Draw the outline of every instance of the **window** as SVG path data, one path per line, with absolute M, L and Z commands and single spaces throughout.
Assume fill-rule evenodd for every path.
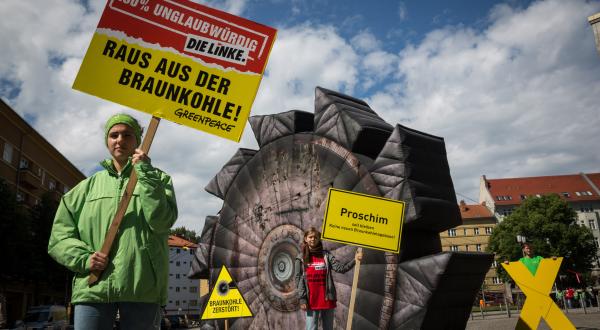
M 70 189 L 71 188 L 65 185 L 63 187 L 63 193 L 66 194 Z
M 196 293 L 198 288 L 195 286 L 190 286 L 189 291 L 191 293 Z
M 20 160 L 19 164 L 19 168 L 22 169 L 28 169 L 29 167 L 29 161 L 26 159 L 24 158 Z
M 594 241 L 595 246 L 598 248 L 600 248 L 600 240 L 599 238 L 595 238 Z
M 596 220 L 592 219 L 590 219 L 589 221 L 588 219 L 590 229 L 595 230 L 597 229 Z
M 581 193 L 577 191 L 576 193 L 575 191 L 576 196 L 581 196 Z
M 465 245 L 465 251 L 469 251 L 469 245 Z
M 13 147 L 12 145 L 7 142 L 5 142 L 4 147 L 3 156 L 3 160 L 4 160 L 9 163 L 12 163 Z
M 198 305 L 198 301 L 196 300 L 190 300 L 189 302 L 189 306 L 196 306 Z
M 175 306 L 179 306 L 180 305 L 180 301 L 176 300 L 175 302 Z
M 593 209 L 591 207 L 587 206 L 582 206 L 584 207 L 580 207 L 580 211 L 583 213 L 589 213 L 593 212 Z
M 502 283 L 501 279 L 497 277 L 493 277 L 492 279 L 492 283 L 495 284 L 502 284 Z
M 176 261 L 176 266 L 180 266 L 180 261 Z
M 180 278 L 180 274 L 175 274 L 176 279 L 179 279 Z
M 481 244 L 476 244 L 476 251 L 480 252 L 482 251 L 482 247 Z
M 189 249 L 190 256 L 191 254 L 192 256 L 195 252 L 195 249 Z
M 451 251 L 459 251 L 459 250 L 458 246 L 454 245 L 451 245 L 450 248 Z
M 571 195 L 567 192 L 561 192 L 561 195 L 566 198 L 569 198 L 570 196 Z
M 21 202 L 24 201 L 25 197 L 24 199 L 24 194 L 21 192 L 17 192 L 16 196 L 16 200 L 17 202 Z
M 181 250 L 178 248 L 176 250 L 177 255 L 178 254 L 179 254 Z
M 491 235 L 492 233 L 492 227 L 485 227 L 485 232 L 487 235 Z
M 496 268 L 498 265 L 498 263 L 495 259 L 492 264 L 492 267 Z
M 473 229 L 474 231 L 474 235 L 479 235 L 479 233 L 480 235 L 479 228 L 475 228 Z
M 521 200 L 524 200 L 528 197 L 526 195 L 522 194 L 520 196 Z
M 180 287 L 176 287 L 175 290 L 175 292 L 180 292 Z
M 541 195 L 540 194 L 536 194 L 536 197 L 541 198 Z
M 465 228 L 464 230 L 463 228 L 464 236 L 467 236 L 467 229 Z
M 456 229 L 449 229 L 448 231 L 448 235 L 452 237 L 455 237 L 456 235 Z
M 50 179 L 49 182 L 49 189 L 50 191 L 54 191 L 56 188 L 56 181 L 52 179 Z

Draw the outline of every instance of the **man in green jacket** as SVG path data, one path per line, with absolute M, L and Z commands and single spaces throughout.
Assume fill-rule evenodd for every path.
M 170 176 L 151 165 L 148 156 L 141 150 L 137 148 L 140 144 L 142 130 L 134 118 L 125 114 L 118 114 L 109 118 L 105 126 L 105 141 L 112 158 L 100 162 L 104 169 L 87 178 L 63 196 L 56 214 L 49 242 L 48 251 L 51 257 L 75 273 L 72 285 L 72 302 L 75 306 L 75 329 L 112 329 L 118 309 L 122 329 L 160 329 L 160 305 L 166 305 L 168 272 L 168 233 L 177 216 L 176 200 Z M 123 194 L 132 170 L 136 171 L 138 181 L 109 256 L 99 252 Z M 88 278 L 91 270 L 104 271 L 96 284 L 88 286 Z

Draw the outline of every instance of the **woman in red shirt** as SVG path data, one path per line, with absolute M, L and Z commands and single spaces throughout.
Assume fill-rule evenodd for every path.
M 336 292 L 332 274 L 332 270 L 339 273 L 345 273 L 354 267 L 356 261 L 362 260 L 362 253 L 357 251 L 354 259 L 346 263 L 339 263 L 329 251 L 323 249 L 320 232 L 312 227 L 304 233 L 304 239 L 301 245 L 302 255 L 297 257 L 295 263 L 295 277 L 298 295 L 301 309 L 306 311 L 306 330 L 317 330 L 318 320 L 321 319 L 323 330 L 333 329 L 333 324 L 334 310 L 336 306 Z

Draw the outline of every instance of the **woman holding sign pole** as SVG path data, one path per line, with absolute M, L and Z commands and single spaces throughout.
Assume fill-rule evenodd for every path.
M 160 329 L 160 305 L 166 305 L 168 272 L 168 249 L 167 242 L 169 230 L 177 218 L 177 207 L 171 179 L 168 175 L 152 166 L 147 155 L 139 148 L 142 130 L 134 118 L 125 114 L 117 114 L 109 119 L 105 126 L 104 140 L 111 157 L 102 162 L 103 169 L 80 183 L 62 197 L 55 217 L 48 248 L 50 256 L 74 273 L 71 302 L 75 305 L 75 329 L 112 329 L 117 311 L 120 317 L 121 329 Z M 137 183 L 109 254 L 100 251 L 132 171 L 137 175 Z M 103 271 L 96 284 L 88 284 L 91 272 Z
M 346 263 L 339 263 L 329 251 L 323 249 L 320 232 L 312 227 L 304 233 L 303 243 L 301 245 L 302 255 L 297 257 L 295 263 L 295 278 L 300 306 L 306 313 L 306 330 L 316 330 L 318 325 L 319 319 L 321 319 L 323 330 L 333 329 L 334 310 L 336 306 L 336 291 L 333 279 L 332 272 L 345 273 L 354 267 L 356 261 L 362 260 L 362 252 L 357 251 L 355 258 Z

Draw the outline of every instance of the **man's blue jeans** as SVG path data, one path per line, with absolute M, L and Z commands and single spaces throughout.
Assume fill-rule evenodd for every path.
M 160 308 L 158 304 L 150 303 L 128 302 L 118 302 L 116 303 L 87 303 L 75 305 L 74 324 L 75 330 L 112 330 L 116 316 L 117 310 L 119 311 L 120 329 L 160 329 Z
M 322 330 L 333 330 L 333 325 L 334 313 L 335 309 L 315 310 L 306 309 L 306 330 L 317 330 L 318 326 L 319 319 L 323 320 L 322 321 Z

